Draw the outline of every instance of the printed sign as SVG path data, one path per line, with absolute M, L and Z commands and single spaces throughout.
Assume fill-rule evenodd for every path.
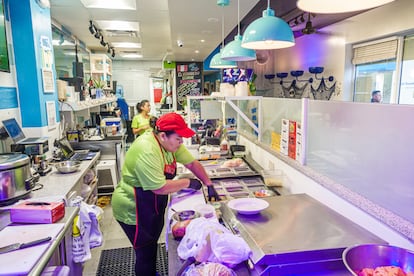
M 202 95 L 202 63 L 198 62 L 177 62 L 176 68 L 177 72 L 176 76 L 177 110 L 183 110 L 186 104 L 187 104 L 186 100 L 186 96 L 198 96 Z

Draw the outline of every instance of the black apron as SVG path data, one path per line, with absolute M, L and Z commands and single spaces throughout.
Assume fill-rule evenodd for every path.
M 140 187 L 135 187 L 136 217 L 136 224 L 137 230 L 135 234 L 135 239 L 133 244 L 134 248 L 139 248 L 157 242 L 164 226 L 164 216 L 168 201 L 168 195 L 158 195 L 149 190 L 145 191 Z M 165 162 L 164 173 L 166 179 L 173 179 L 176 175 L 176 162 L 175 155 L 172 164 L 167 164 L 162 148 L 157 139 L 158 143 Z

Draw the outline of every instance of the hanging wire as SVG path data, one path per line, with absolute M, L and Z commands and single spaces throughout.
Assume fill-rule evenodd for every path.
M 238 35 L 240 35 L 240 0 L 238 0 Z
M 224 49 L 224 6 L 222 6 L 222 49 Z

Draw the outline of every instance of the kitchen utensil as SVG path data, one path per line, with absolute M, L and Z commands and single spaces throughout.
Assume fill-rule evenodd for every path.
M 27 155 L 23 154 L 13 153 L 7 153 L 3 154 L 0 154 L 0 205 L 11 204 L 30 193 L 35 181 L 31 173 L 30 168 L 30 159 Z
M 55 164 L 56 169 L 61 173 L 71 173 L 76 171 L 79 169 L 81 162 L 79 161 L 74 161 L 69 160 L 65 161 L 59 162 Z
M 51 238 L 50 236 L 45 238 L 25 243 L 16 243 L 5 246 L 0 248 L 0 254 L 2 254 L 17 250 L 26 248 L 30 247 L 47 242 L 51 240 Z
M 267 208 L 270 204 L 266 201 L 261 199 L 255 198 L 238 198 L 236 199 L 230 200 L 227 204 L 229 208 L 230 208 L 236 211 L 240 214 L 247 215 L 251 215 L 256 214 Z
M 365 268 L 374 268 L 381 266 L 398 266 L 406 272 L 414 272 L 414 252 L 406 249 L 394 246 L 382 244 L 360 244 L 345 249 L 342 255 L 343 261 L 346 267 L 353 275 L 357 276 L 360 271 Z

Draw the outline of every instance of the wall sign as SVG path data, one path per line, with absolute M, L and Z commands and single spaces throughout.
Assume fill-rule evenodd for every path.
M 56 126 L 56 109 L 55 102 L 53 101 L 46 101 L 46 111 L 47 115 L 48 129 L 50 130 L 55 128 Z
M 50 69 L 43 68 L 42 70 L 42 74 L 43 90 L 46 93 L 54 93 L 55 87 L 54 89 L 54 84 L 53 71 Z
M 176 75 L 176 83 L 177 87 L 176 88 L 177 110 L 182 110 L 186 104 L 186 96 L 198 96 L 202 95 L 202 62 L 177 62 L 176 68 L 177 72 Z

